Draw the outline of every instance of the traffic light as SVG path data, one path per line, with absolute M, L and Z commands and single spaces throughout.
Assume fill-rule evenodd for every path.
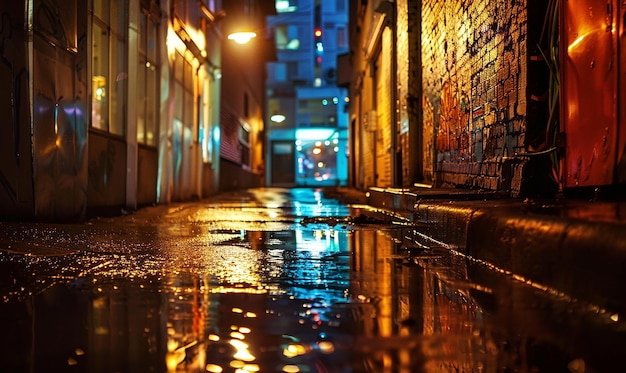
M 315 56 L 315 66 L 318 67 L 321 65 L 322 61 L 322 54 L 323 50 L 321 37 L 322 35 L 322 29 L 319 27 L 315 27 L 314 30 L 314 34 Z

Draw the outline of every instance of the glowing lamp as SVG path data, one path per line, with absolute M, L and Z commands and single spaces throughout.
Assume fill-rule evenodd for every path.
M 252 39 L 256 37 L 256 33 L 251 31 L 244 31 L 240 32 L 236 32 L 228 35 L 228 39 L 233 41 L 239 44 L 245 44 L 249 42 Z
M 270 118 L 271 121 L 277 123 L 281 123 L 286 120 L 286 116 L 282 114 L 273 114 Z

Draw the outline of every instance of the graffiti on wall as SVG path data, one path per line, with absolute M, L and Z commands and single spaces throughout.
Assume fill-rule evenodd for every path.
M 423 161 L 424 179 L 429 182 L 432 182 L 434 170 L 434 130 L 435 126 L 434 113 L 434 108 L 425 95 L 422 100 L 423 104 L 423 156 L 422 154 Z
M 452 151 L 456 154 L 456 158 L 463 159 L 469 154 L 469 136 L 468 132 L 469 118 L 469 99 L 466 93 L 458 90 L 450 81 L 446 81 L 442 86 L 440 102 L 440 112 L 436 143 L 436 147 L 438 152 Z
M 500 175 L 491 171 L 499 169 L 490 165 L 497 164 L 507 157 L 524 151 L 526 71 L 522 62 L 525 58 L 526 38 L 526 19 L 525 4 L 520 2 L 492 1 L 451 1 L 441 2 L 430 0 L 422 3 L 422 46 L 424 106 L 430 105 L 433 109 L 434 143 L 436 169 L 442 179 L 455 184 L 469 184 L 481 187 L 497 186 Z M 448 178 L 447 173 L 456 175 Z

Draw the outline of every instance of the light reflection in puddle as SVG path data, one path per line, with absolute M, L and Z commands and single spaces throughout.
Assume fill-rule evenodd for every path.
M 399 249 L 406 235 L 396 229 L 331 229 L 313 225 L 293 231 L 219 231 L 214 238 L 211 230 L 197 228 L 191 237 L 160 248 L 150 255 L 75 254 L 65 257 L 0 259 L 4 273 L 33 273 L 32 279 L 2 286 L 12 292 L 0 306 L 0 315 L 6 315 L 2 325 L 14 343 L 2 352 L 7 370 L 64 370 L 69 366 L 78 371 L 332 372 L 431 371 L 496 371 L 501 368 L 517 369 L 545 367 L 549 363 L 529 347 L 546 349 L 559 368 L 577 360 L 545 341 L 575 335 L 569 328 L 548 330 L 542 322 L 545 315 L 539 304 L 555 305 L 535 296 L 536 289 L 494 278 L 501 275 L 485 272 L 460 257 L 433 250 L 408 259 Z

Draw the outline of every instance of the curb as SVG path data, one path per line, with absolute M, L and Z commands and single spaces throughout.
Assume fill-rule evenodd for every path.
M 626 204 L 609 202 L 564 201 L 545 203 L 527 202 L 492 193 L 465 191 L 426 190 L 370 188 L 367 204 L 380 209 L 395 218 L 410 222 L 415 226 L 417 231 L 458 251 L 541 289 L 588 302 L 599 308 L 626 313 L 626 270 L 626 213 Z

